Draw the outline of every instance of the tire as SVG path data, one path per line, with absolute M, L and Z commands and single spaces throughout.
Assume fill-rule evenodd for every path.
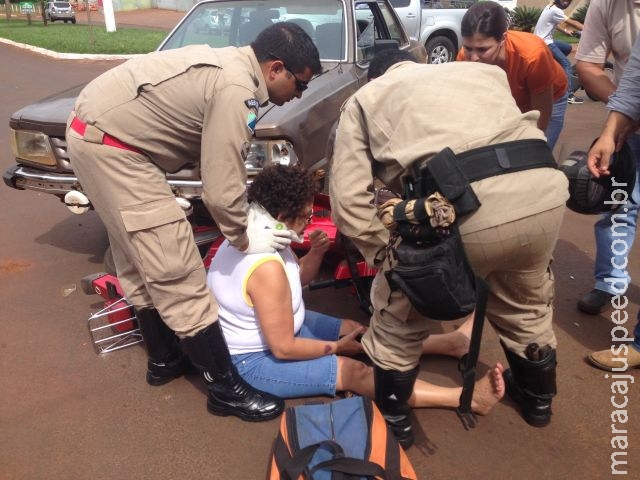
M 76 19 L 72 19 L 71 21 L 73 25 L 74 24 L 75 26 L 76 22 Z
M 448 63 L 454 61 L 455 47 L 452 41 L 448 38 L 444 36 L 436 36 L 428 41 L 425 46 L 427 53 L 427 63 L 434 64 Z
M 115 276 L 116 274 L 116 270 L 110 246 L 108 246 L 104 254 L 103 259 L 104 268 L 105 272 Z
M 68 20 L 65 19 L 64 22 L 66 25 L 68 22 Z

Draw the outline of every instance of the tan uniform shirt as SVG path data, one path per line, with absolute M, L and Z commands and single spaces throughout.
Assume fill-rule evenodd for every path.
M 426 65 L 404 62 L 392 66 L 388 72 L 361 88 L 344 105 L 337 133 L 332 165 L 330 185 L 333 217 L 339 229 L 353 239 L 369 264 L 377 264 L 384 256 L 383 248 L 388 240 L 388 232 L 377 218 L 370 187 L 375 177 L 394 190 L 400 192 L 400 179 L 407 168 L 419 159 L 427 160 L 447 146 L 457 153 L 492 144 L 522 139 L 546 139 L 536 125 L 539 114 L 536 110 L 522 114 L 512 97 L 505 73 L 499 67 L 471 62 L 458 62 L 440 65 Z M 551 169 L 535 169 L 488 178 L 471 184 L 483 206 L 461 222 L 462 234 L 474 232 L 519 219 L 563 205 L 568 197 L 566 177 L 559 171 Z
M 617 85 L 630 55 L 631 49 L 638 35 L 640 28 L 640 3 L 636 0 L 591 0 L 585 21 L 583 30 L 576 54 L 576 59 L 597 64 L 602 64 L 606 61 L 609 54 L 613 54 L 614 64 L 614 78 L 613 83 Z
M 268 94 L 258 61 L 250 47 L 213 49 L 205 45 L 196 45 L 173 50 L 158 52 L 132 59 L 100 76 L 84 88 L 76 103 L 76 114 L 82 120 L 132 146 L 144 151 L 156 165 L 166 172 L 175 172 L 186 166 L 199 167 L 203 186 L 203 200 L 225 237 L 238 248 L 243 249 L 247 247 L 245 190 L 246 172 L 243 161 L 249 147 L 259 106 L 268 101 Z

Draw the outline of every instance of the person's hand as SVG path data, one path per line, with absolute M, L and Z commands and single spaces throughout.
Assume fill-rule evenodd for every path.
M 310 250 L 316 251 L 317 253 L 322 254 L 326 253 L 330 246 L 330 241 L 327 234 L 322 230 L 318 229 L 313 231 L 309 234 Z
M 602 175 L 610 175 L 609 166 L 610 159 L 614 152 L 616 147 L 614 139 L 607 135 L 601 135 L 588 152 L 587 165 L 590 172 L 594 177 L 598 178 Z
M 336 351 L 335 353 L 339 355 L 350 356 L 358 354 L 364 352 L 362 345 L 358 339 L 366 330 L 365 326 L 360 328 L 356 329 L 340 338 L 336 343 Z
M 249 244 L 247 248 L 243 253 L 249 254 L 262 253 L 273 253 L 277 250 L 282 250 L 291 244 L 291 232 L 285 229 L 281 230 L 266 228 L 257 228 L 250 225 L 247 229 L 247 235 L 249 239 Z

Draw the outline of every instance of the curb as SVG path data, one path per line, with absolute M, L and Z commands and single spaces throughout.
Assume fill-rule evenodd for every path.
M 90 54 L 68 53 L 61 53 L 30 45 L 16 42 L 4 38 L 0 38 L 0 43 L 2 43 L 29 50 L 36 53 L 59 59 L 82 60 L 84 59 L 89 60 L 111 60 L 128 59 L 143 55 L 141 54 L 113 55 L 103 54 Z

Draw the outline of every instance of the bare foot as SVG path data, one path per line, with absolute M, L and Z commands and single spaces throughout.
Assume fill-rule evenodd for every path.
M 501 400 L 505 393 L 505 383 L 503 378 L 504 366 L 498 361 L 495 366 L 481 379 L 476 382 L 472 400 L 472 410 L 479 415 L 487 415 L 497 403 Z

